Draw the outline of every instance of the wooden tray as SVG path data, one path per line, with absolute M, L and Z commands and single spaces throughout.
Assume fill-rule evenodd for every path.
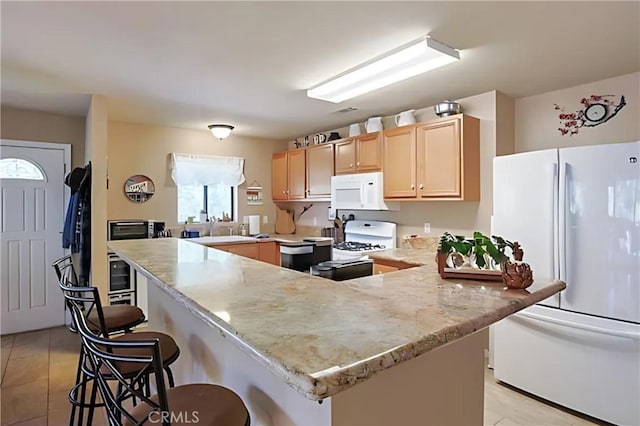
M 452 278 L 455 279 L 466 279 L 490 281 L 502 281 L 502 271 L 494 270 L 484 270 L 473 268 L 456 269 L 447 267 L 446 262 L 446 254 L 437 251 L 437 259 L 438 271 L 442 279 Z

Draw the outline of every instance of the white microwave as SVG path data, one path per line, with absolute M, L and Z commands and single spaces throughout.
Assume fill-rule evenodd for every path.
M 372 173 L 364 173 L 333 176 L 331 179 L 331 209 L 360 210 L 390 210 L 384 201 L 383 178 L 383 172 L 374 172 Z

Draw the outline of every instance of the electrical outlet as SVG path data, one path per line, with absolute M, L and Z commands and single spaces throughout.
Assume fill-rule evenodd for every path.
M 268 224 L 268 216 L 264 215 L 266 216 L 263 216 L 263 224 Z
M 425 234 L 429 234 L 431 231 L 430 227 L 430 223 L 424 223 L 424 232 Z

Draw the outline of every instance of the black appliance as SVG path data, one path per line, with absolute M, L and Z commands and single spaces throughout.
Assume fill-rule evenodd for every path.
M 136 239 L 157 238 L 160 236 L 165 236 L 165 222 L 150 220 L 108 220 L 107 235 L 107 240 L 121 240 Z
M 303 241 L 301 242 L 281 242 L 280 246 L 281 266 L 290 269 L 301 271 L 309 271 L 310 267 L 314 264 L 314 258 L 313 254 L 315 243 Z
M 336 260 L 321 262 L 312 269 L 312 274 L 316 273 L 321 277 L 336 281 L 340 281 L 373 275 L 373 260 L 369 259 L 358 259 L 356 260 Z
M 110 252 L 108 256 L 109 274 L 108 272 L 109 288 L 108 295 L 110 305 L 121 304 L 125 304 L 138 305 L 137 293 L 138 289 L 137 277 L 129 265 L 115 254 Z M 169 229 L 165 230 L 165 222 L 150 220 L 111 220 L 107 222 L 108 233 L 107 240 L 114 240 L 145 239 L 171 236 Z
M 333 239 L 324 237 L 309 237 L 300 242 L 280 242 L 281 266 L 287 268 L 305 272 L 308 272 L 312 266 L 332 258 L 332 249 Z
M 304 242 L 310 242 L 314 243 L 312 258 L 312 265 L 315 265 L 321 262 L 327 261 L 332 259 L 332 251 L 333 239 L 325 237 L 308 237 L 303 239 Z

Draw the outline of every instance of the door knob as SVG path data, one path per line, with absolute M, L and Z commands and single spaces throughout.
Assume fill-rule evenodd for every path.
M 412 184 L 411 187 L 412 191 L 413 190 L 415 189 L 415 185 Z
M 419 187 L 419 189 L 423 189 L 423 184 L 420 184 Z

